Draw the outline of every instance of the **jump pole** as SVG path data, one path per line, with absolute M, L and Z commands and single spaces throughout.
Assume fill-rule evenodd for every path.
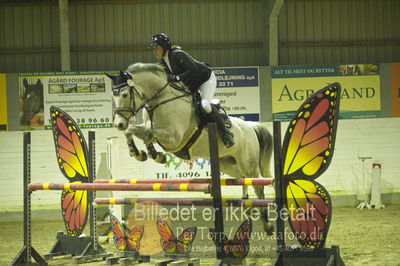
M 114 184 L 104 183 L 33 183 L 28 186 L 29 190 L 33 191 L 38 190 L 77 190 L 100 191 L 185 191 L 210 192 L 210 184 L 196 184 L 186 183 L 176 184 L 158 183 L 150 184 L 152 183 L 134 184 L 118 183 Z
M 199 206 L 213 206 L 213 200 L 208 198 L 181 198 L 177 199 L 167 198 L 161 199 L 163 198 L 96 198 L 94 203 L 98 205 L 137 205 L 135 204 L 152 205 L 156 204 L 165 205 L 171 205 L 192 206 L 190 205 Z M 271 199 L 253 199 L 249 200 L 239 199 L 222 199 L 222 206 L 251 207 L 265 207 L 274 205 L 275 201 Z
M 32 262 L 31 258 L 32 256 L 39 265 L 47 265 L 47 263 L 36 250 L 32 247 L 31 242 L 31 193 L 28 189 L 28 185 L 31 179 L 31 132 L 24 132 L 23 137 L 23 192 L 24 190 L 23 200 L 24 204 L 23 209 L 23 223 L 24 245 L 12 262 L 12 265 L 30 265 Z
M 182 178 L 180 179 L 108 179 L 110 180 L 104 179 L 100 179 L 95 181 L 95 183 L 103 183 L 116 184 L 120 183 L 129 184 L 145 184 L 162 183 L 173 184 L 171 183 L 178 184 L 182 183 L 199 184 L 210 184 L 213 180 L 210 178 L 198 178 L 188 179 Z M 249 186 L 254 185 L 267 186 L 272 184 L 273 180 L 272 178 L 237 178 L 239 179 L 233 178 L 220 178 L 221 186 L 244 186 L 242 185 Z

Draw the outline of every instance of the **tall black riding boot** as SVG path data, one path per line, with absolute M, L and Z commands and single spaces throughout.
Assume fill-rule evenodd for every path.
M 234 137 L 232 132 L 228 129 L 227 129 L 225 124 L 222 118 L 219 114 L 217 109 L 213 106 L 212 108 L 212 112 L 209 114 L 208 114 L 212 121 L 216 122 L 218 128 L 221 135 L 221 137 L 226 147 L 229 147 L 233 145 L 234 143 L 233 137 Z

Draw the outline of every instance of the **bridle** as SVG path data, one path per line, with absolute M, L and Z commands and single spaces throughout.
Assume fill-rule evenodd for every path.
M 142 97 L 138 91 L 133 87 L 129 86 L 127 82 L 125 82 L 111 88 L 114 96 L 120 96 L 121 93 L 128 88 L 129 88 L 129 107 L 114 107 L 113 110 L 113 118 L 117 114 L 124 118 L 125 120 L 129 121 L 130 117 L 134 116 L 139 110 L 143 108 L 142 105 L 140 108 L 136 108 L 135 103 L 133 99 L 134 95 L 134 93 L 137 93 L 138 97 L 142 98 Z M 128 118 L 125 114 L 127 113 L 131 114 Z
M 132 79 L 127 81 L 116 86 L 113 86 L 112 90 L 114 96 L 120 96 L 121 92 L 128 88 L 129 88 L 129 94 L 130 100 L 129 107 L 114 107 L 113 112 L 113 117 L 118 114 L 128 121 L 133 116 L 139 111 L 144 108 L 149 115 L 151 122 L 153 115 L 155 109 L 164 104 L 177 100 L 177 99 L 189 96 L 194 96 L 194 94 L 187 90 L 175 84 L 168 82 L 156 92 L 153 96 L 146 100 L 143 96 L 137 89 L 134 85 Z M 170 98 L 160 102 L 153 106 L 148 103 L 160 97 L 163 90 L 167 88 L 169 85 L 179 91 L 183 93 L 183 94 Z M 141 100 L 142 104 L 137 107 L 134 100 L 135 94 Z M 125 114 L 130 113 L 130 115 L 128 118 Z

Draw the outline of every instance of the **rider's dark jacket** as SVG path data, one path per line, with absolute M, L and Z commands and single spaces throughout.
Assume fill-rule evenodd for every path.
M 189 87 L 192 92 L 196 92 L 200 85 L 201 85 L 209 79 L 212 71 L 205 63 L 198 61 L 182 50 L 176 49 L 172 49 L 168 51 L 168 56 L 172 72 L 171 72 L 169 68 L 163 59 L 160 60 L 160 62 L 165 68 L 167 74 L 178 75 L 180 79 L 185 85 Z

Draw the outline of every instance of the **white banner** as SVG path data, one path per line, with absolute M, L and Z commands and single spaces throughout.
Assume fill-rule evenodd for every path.
M 259 75 L 259 71 L 258 67 L 225 67 L 223 68 L 213 68 L 213 72 L 215 73 L 217 80 L 217 88 L 215 94 L 215 98 L 219 99 L 221 104 L 229 115 L 242 118 L 247 121 L 259 121 L 260 117 L 260 96 Z
M 43 77 L 44 93 L 44 112 L 45 118 L 49 118 L 49 109 L 51 105 L 55 105 L 66 112 L 83 128 L 111 127 L 112 119 L 111 88 L 111 81 L 106 75 L 102 74 L 72 75 L 66 74 L 61 76 L 47 76 Z
M 31 80 L 43 86 L 43 111 L 44 127 L 50 130 L 50 106 L 54 105 L 66 112 L 78 123 L 81 128 L 103 128 L 112 126 L 111 80 L 105 74 L 96 72 L 57 72 L 55 73 L 25 73 L 19 75 L 20 85 L 24 84 L 24 79 Z

